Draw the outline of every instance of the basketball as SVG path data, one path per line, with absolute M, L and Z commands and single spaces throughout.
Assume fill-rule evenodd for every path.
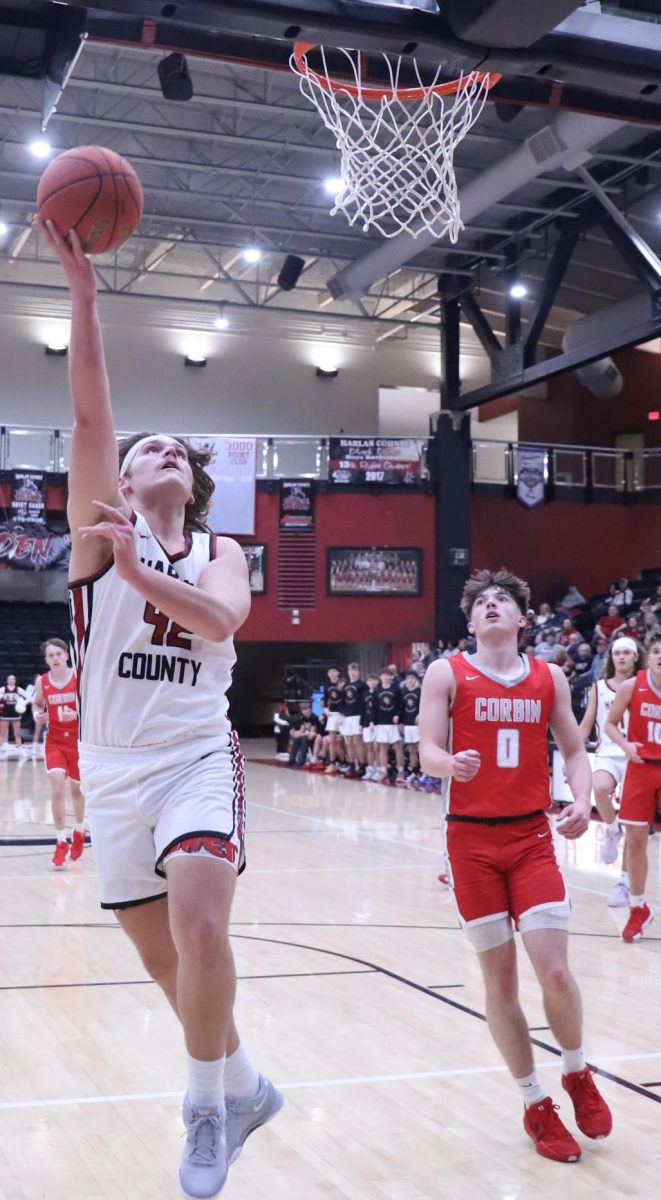
M 143 203 L 143 190 L 136 172 L 126 159 L 111 150 L 96 146 L 82 146 L 63 152 L 51 161 L 42 174 L 37 191 L 38 216 L 41 221 L 51 220 L 64 238 L 74 228 L 86 254 L 102 254 L 118 248 L 137 230 L 142 215 Z

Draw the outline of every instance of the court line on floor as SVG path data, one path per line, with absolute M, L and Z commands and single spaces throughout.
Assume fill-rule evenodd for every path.
M 508 1069 L 503 1063 L 490 1066 L 476 1066 L 432 1071 L 287 1082 L 274 1081 L 280 1090 L 286 1091 L 366 1085 L 392 1082 L 397 1083 L 428 1079 L 446 1079 L 493 1074 L 508 1074 Z M 60 1097 L 48 1099 L 0 1102 L 0 1111 L 10 1111 L 43 1108 L 169 1100 L 180 1101 L 184 1088 L 183 1084 L 179 1090 L 157 1092 L 116 1094 L 105 1096 Z M 643 1059 L 661 1059 L 661 1051 L 648 1054 L 622 1055 L 605 1057 L 601 1061 L 607 1063 L 625 1062 Z M 558 1068 L 562 1065 L 559 1059 L 536 1062 L 538 1069 Z M 661 1097 L 652 1097 L 661 1102 Z
M 298 813 L 284 809 L 251 801 L 249 807 L 262 809 L 271 813 L 277 813 L 290 816 L 295 819 L 320 822 L 340 833 L 356 833 L 362 836 L 375 839 L 385 843 L 403 846 L 409 849 L 420 850 L 443 857 L 442 847 L 430 847 L 407 842 L 400 839 L 393 838 L 368 830 L 349 825 L 345 828 L 336 823 L 338 819 Z
M 0 993 L 30 990 L 41 991 L 63 989 L 133 986 L 138 985 L 152 985 L 156 982 L 152 978 L 111 981 L 96 981 L 68 982 L 45 984 L 0 985 Z M 237 981 L 245 981 L 269 979 L 298 978 L 305 978 L 322 976 L 378 974 L 377 968 L 366 968 L 353 970 L 296 972 L 248 975 L 236 975 Z M 445 985 L 449 986 L 464 986 L 462 985 Z

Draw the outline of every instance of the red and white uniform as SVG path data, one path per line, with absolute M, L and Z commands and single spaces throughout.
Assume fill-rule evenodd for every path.
M 624 824 L 647 825 L 654 821 L 657 801 L 661 793 L 661 692 L 654 688 L 650 670 L 642 670 L 637 673 L 629 706 L 628 741 L 637 744 L 638 755 L 645 761 L 641 764 L 629 761 L 625 772 L 619 818 Z
M 566 927 L 568 904 L 565 885 L 555 856 L 551 826 L 545 811 L 550 805 L 547 730 L 556 695 L 552 674 L 546 662 L 521 656 L 521 676 L 505 680 L 476 665 L 471 655 L 455 655 L 448 660 L 456 680 L 456 692 L 451 711 L 451 753 L 472 749 L 480 752 L 481 766 L 476 776 L 468 782 L 450 781 L 447 823 L 447 849 L 452 883 L 461 921 L 478 950 L 488 949 L 512 937 L 510 917 L 519 928 Z M 497 922 L 491 933 L 479 928 Z
M 65 719 L 64 715 L 67 710 L 77 710 L 77 681 L 75 671 L 70 670 L 66 679 L 59 685 L 54 682 L 50 672 L 39 677 L 47 714 L 47 730 L 45 746 L 45 761 L 47 771 L 63 770 L 68 777 L 76 782 L 80 780 L 78 757 L 78 719 Z

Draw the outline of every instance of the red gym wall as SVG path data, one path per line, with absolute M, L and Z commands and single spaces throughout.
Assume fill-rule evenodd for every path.
M 279 493 L 257 493 L 255 541 L 265 542 L 268 547 L 266 595 L 254 595 L 251 614 L 239 633 L 239 640 L 302 642 L 412 641 L 427 640 L 434 637 L 434 499 L 428 495 L 393 495 L 321 494 L 316 497 L 317 572 L 314 610 L 300 609 L 301 624 L 292 626 L 291 610 L 281 611 L 277 609 L 277 574 Z M 343 545 L 421 547 L 424 595 L 418 598 L 370 597 L 330 597 L 326 595 L 326 548 Z

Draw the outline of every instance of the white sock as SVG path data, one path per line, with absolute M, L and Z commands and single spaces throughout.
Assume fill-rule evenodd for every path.
M 225 1057 L 215 1060 L 198 1060 L 188 1054 L 188 1072 L 189 1082 L 188 1089 L 191 1106 L 195 1109 L 206 1109 L 219 1108 L 224 1105 L 224 1097 L 223 1074 L 225 1062 Z
M 85 822 L 81 823 L 75 823 L 74 828 L 75 831 L 84 834 L 85 832 Z
M 229 1095 L 246 1099 L 257 1095 L 260 1086 L 258 1073 L 240 1043 L 236 1050 L 226 1058 L 224 1077 L 225 1092 Z
M 620 879 L 620 882 L 628 888 L 629 886 L 629 877 L 627 871 L 622 871 Z
M 644 895 L 636 896 L 632 894 L 630 897 L 630 907 L 641 907 L 645 904 L 645 900 Z
M 580 1047 L 574 1050 L 566 1050 L 561 1047 L 562 1061 L 562 1074 L 568 1074 L 578 1072 L 583 1070 L 586 1066 L 583 1048 Z
M 67 834 L 66 828 L 61 830 L 56 830 L 56 837 L 58 842 L 67 840 Z
M 515 1079 L 524 1100 L 526 1107 L 530 1106 L 543 1100 L 546 1096 L 545 1090 L 539 1081 L 536 1072 L 534 1071 L 529 1076 Z

